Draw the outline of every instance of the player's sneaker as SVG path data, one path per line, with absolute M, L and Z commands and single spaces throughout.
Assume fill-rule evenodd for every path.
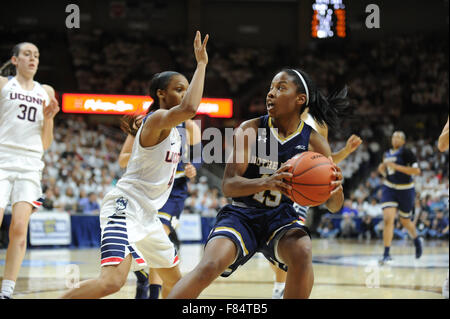
M 417 237 L 414 241 L 415 249 L 415 255 L 416 259 L 418 259 L 422 256 L 423 250 L 423 241 L 421 237 Z
M 378 261 L 379 265 L 388 265 L 392 263 L 392 258 L 389 256 L 383 256 L 383 258 Z
M 13 298 L 2 294 L 1 292 L 0 294 L 0 299 L 13 299 Z M 447 286 L 448 288 L 448 285 Z M 448 289 L 447 290 L 448 292 Z
M 137 281 L 136 286 L 136 292 L 135 299 L 148 299 L 149 293 L 149 284 L 148 280 L 145 282 L 141 282 Z
M 284 293 L 284 288 L 282 289 L 273 289 L 272 298 L 273 299 L 283 299 Z

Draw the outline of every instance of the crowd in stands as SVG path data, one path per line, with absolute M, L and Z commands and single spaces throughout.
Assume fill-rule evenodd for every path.
M 416 155 L 421 171 L 420 175 L 414 177 L 416 196 L 413 220 L 419 235 L 425 238 L 448 238 L 449 234 L 449 155 L 448 151 L 444 153 L 439 152 L 435 143 L 423 140 L 419 140 L 407 145 Z M 382 178 L 376 169 L 370 172 L 370 176 L 356 188 L 346 200 L 340 212 L 334 215 L 328 214 L 323 215 L 317 230 L 320 237 L 325 238 L 331 237 L 352 238 L 382 238 L 383 220 L 383 215 L 380 202 L 381 198 Z M 403 239 L 408 237 L 407 230 L 402 227 L 398 219 L 395 224 L 394 238 Z
M 56 125 L 54 140 L 51 147 L 44 155 L 45 166 L 42 182 L 44 193 L 43 209 L 48 210 L 69 212 L 71 214 L 79 213 L 86 214 L 98 214 L 100 209 L 102 199 L 106 193 L 112 189 L 124 171 L 119 166 L 117 160 L 125 135 L 115 127 L 101 126 L 90 127 L 81 116 L 67 118 Z M 185 213 L 198 214 L 215 217 L 219 209 L 227 203 L 227 199 L 220 195 L 220 190 L 209 185 L 206 176 L 197 177 L 189 181 L 188 187 L 189 197 L 186 201 Z
M 343 173 L 347 200 L 341 212 L 334 215 L 324 214 L 317 230 L 321 237 L 380 237 L 383 223 L 380 202 L 381 178 L 375 168 L 381 160 L 382 154 L 389 146 L 390 135 L 401 125 L 406 132 L 409 146 L 417 156 L 422 174 L 414 178 L 417 196 L 414 221 L 423 236 L 433 238 L 448 236 L 448 152 L 440 153 L 434 144 L 443 123 L 427 122 L 423 119 L 412 121 L 405 118 L 408 108 L 422 108 L 424 112 L 430 107 L 448 107 L 448 42 L 436 37 L 405 36 L 388 38 L 377 42 L 310 47 L 300 54 L 278 54 L 276 49 L 261 49 L 229 46 L 211 42 L 208 46 L 210 61 L 204 94 L 213 97 L 231 97 L 239 108 L 238 117 L 232 119 L 237 126 L 242 120 L 265 114 L 265 98 L 271 77 L 280 68 L 280 64 L 296 66 L 306 71 L 326 95 L 344 83 L 349 87 L 349 96 L 355 108 L 354 119 L 344 119 L 338 128 L 329 132 L 330 147 L 334 151 L 341 149 L 352 132 L 363 138 L 363 144 L 340 165 Z M 195 68 L 191 41 L 168 37 L 140 37 L 136 34 L 114 36 L 100 29 L 89 31 L 67 32 L 67 40 L 78 91 L 88 93 L 146 94 L 149 81 L 154 74 L 166 70 L 177 70 L 190 79 Z M 117 158 L 125 136 L 120 130 L 106 125 L 91 126 L 81 117 L 59 117 L 55 130 L 55 141 L 44 156 L 45 166 L 42 182 L 45 194 L 44 208 L 73 213 L 98 214 L 102 197 L 115 185 L 123 172 L 118 165 Z M 212 216 L 227 202 L 218 189 L 208 184 L 204 176 L 197 176 L 196 180 L 189 183 L 189 195 L 184 212 Z M 406 234 L 399 224 L 395 235 L 400 238 Z

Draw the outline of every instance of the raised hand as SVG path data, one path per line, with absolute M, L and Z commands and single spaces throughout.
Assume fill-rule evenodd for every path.
M 362 142 L 362 139 L 358 136 L 354 134 L 352 134 L 349 138 L 346 143 L 346 149 L 349 154 L 355 151 L 359 146 Z
M 44 119 L 50 120 L 54 118 L 54 116 L 58 113 L 60 109 L 59 104 L 55 97 L 50 97 L 50 101 L 49 104 L 44 106 L 43 111 Z
M 210 36 L 207 34 L 204 39 L 202 44 L 201 37 L 201 33 L 197 30 L 196 35 L 194 41 L 194 51 L 197 63 L 198 64 L 205 64 L 205 66 L 208 62 L 208 55 L 206 49 L 206 45 Z

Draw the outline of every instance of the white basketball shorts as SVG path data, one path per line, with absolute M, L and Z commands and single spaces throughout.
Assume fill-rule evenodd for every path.
M 163 228 L 162 224 L 157 216 L 157 211 L 146 203 L 144 199 L 139 200 L 128 195 L 116 188 L 109 192 L 103 200 L 100 213 L 101 239 L 101 266 L 116 265 L 120 263 L 128 254 L 132 254 L 133 264 L 133 270 L 141 269 L 148 266 L 152 268 L 170 268 L 178 265 L 179 259 L 173 244 L 169 239 Z
M 13 205 L 18 202 L 24 201 L 29 203 L 36 207 L 40 207 L 42 204 L 42 190 L 40 181 L 41 179 L 41 174 L 39 171 L 21 172 L 0 169 L 0 209 L 5 209 L 9 202 Z

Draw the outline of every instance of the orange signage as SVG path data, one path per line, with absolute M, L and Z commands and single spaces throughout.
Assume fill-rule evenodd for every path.
M 85 94 L 63 93 L 62 98 L 62 111 L 66 113 L 110 114 L 115 115 L 127 114 L 146 113 L 153 101 L 149 96 L 126 95 Z M 197 114 L 206 114 L 212 117 L 223 118 L 231 118 L 233 114 L 233 104 L 231 99 L 202 98 Z

